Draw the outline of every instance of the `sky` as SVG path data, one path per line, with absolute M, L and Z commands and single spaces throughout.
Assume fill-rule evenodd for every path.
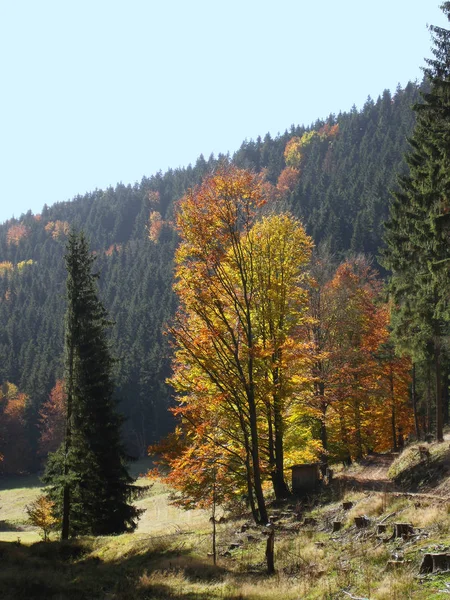
M 432 40 L 426 24 L 449 27 L 437 0 L 379 0 L 375 3 L 358 0 L 279 0 L 275 2 L 263 0 L 164 0 L 0 0 L 0 222 L 31 210 L 36 215 L 44 206 L 119 183 L 132 184 L 157 172 L 194 164 L 200 154 L 233 153 L 245 141 L 270 133 L 273 137 L 295 124 L 308 125 L 331 114 L 362 107 L 369 95 L 375 100 L 386 88 L 394 92 L 398 84 L 421 79 L 425 58 L 431 56 Z

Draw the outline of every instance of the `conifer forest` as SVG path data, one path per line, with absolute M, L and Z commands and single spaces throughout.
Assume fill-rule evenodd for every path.
M 184 507 L 227 506 L 244 499 L 255 523 L 268 523 L 268 495 L 280 501 L 291 497 L 290 466 L 319 462 L 324 476 L 334 464 L 351 464 L 370 454 L 400 450 L 408 440 L 444 439 L 443 429 L 449 424 L 450 328 L 450 30 L 430 26 L 434 45 L 421 80 L 367 99 L 363 107 L 323 118 L 308 126 L 292 126 L 281 134 L 243 142 L 233 155 L 200 156 L 194 165 L 149 175 L 138 183 L 100 189 L 0 223 L 0 476 L 42 472 L 56 517 L 62 521 L 62 538 L 133 531 L 141 513 L 131 503 L 139 494 L 126 468 L 127 459 L 156 455 L 159 471 L 179 494 L 177 502 Z M 441 7 L 450 20 L 450 2 Z

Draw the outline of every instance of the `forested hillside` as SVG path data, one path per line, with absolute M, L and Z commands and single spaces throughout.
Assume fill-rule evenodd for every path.
M 228 157 L 222 156 L 206 160 L 201 156 L 195 165 L 145 178 L 138 184 L 100 190 L 43 209 L 40 215 L 27 214 L 0 225 L 0 381 L 3 385 L 0 407 L 5 417 L 0 435 L 0 451 L 6 458 L 0 466 L 6 472 L 36 469 L 43 451 L 39 446 L 43 407 L 56 383 L 62 377 L 65 273 L 63 257 L 69 227 L 84 230 L 97 257 L 101 295 L 115 325 L 111 331 L 111 344 L 117 360 L 117 395 L 127 419 L 125 430 L 129 451 L 135 455 L 143 454 L 147 446 L 169 431 L 172 425 L 167 409 L 171 402 L 171 391 L 165 381 L 170 373 L 171 351 L 168 337 L 163 333 L 165 324 L 174 313 L 177 302 L 172 290 L 173 260 L 177 237 L 172 225 L 174 204 L 191 187 L 200 183 L 204 175 Z M 341 259 L 347 252 L 363 252 L 376 256 L 380 247 L 383 224 L 387 217 L 391 190 L 395 187 L 397 175 L 405 169 L 403 157 L 415 118 L 410 106 L 419 100 L 419 86 L 410 82 L 404 89 L 398 88 L 394 95 L 386 91 L 375 101 L 368 99 L 364 107 L 317 122 L 310 128 L 295 126 L 273 139 L 270 135 L 244 143 L 231 159 L 236 165 L 265 173 L 267 194 L 276 210 L 287 209 L 300 218 L 317 245 L 324 245 Z M 6 450 L 13 439 L 20 450 L 8 459 Z

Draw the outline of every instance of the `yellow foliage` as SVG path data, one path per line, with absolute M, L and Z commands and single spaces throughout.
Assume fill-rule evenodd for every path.
M 17 264 L 17 269 L 20 271 L 24 269 L 25 267 L 30 266 L 34 264 L 34 261 L 31 259 L 23 261 L 22 261 Z
M 8 261 L 2 261 L 4 262 L 0 262 L 0 276 L 4 275 L 9 272 L 13 270 L 13 263 Z
M 45 495 L 40 495 L 36 500 L 26 507 L 26 511 L 29 517 L 29 520 L 31 524 L 42 529 L 42 536 L 44 541 L 48 541 L 51 529 L 57 524 L 58 520 L 54 514 L 54 502 Z

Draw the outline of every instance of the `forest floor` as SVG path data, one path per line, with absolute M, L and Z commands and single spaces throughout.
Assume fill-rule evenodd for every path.
M 0 557 L 0 599 L 5 600 L 96 600 L 164 600 L 341 600 L 352 598 L 375 600 L 446 600 L 450 591 L 450 543 L 450 505 L 446 486 L 450 455 L 447 443 L 430 445 L 429 459 L 423 459 L 415 446 L 408 447 L 400 456 L 375 455 L 337 475 L 333 488 L 303 501 L 293 501 L 282 506 L 271 505 L 270 512 L 275 522 L 275 576 L 269 577 L 265 572 L 266 527 L 257 526 L 244 514 L 228 518 L 217 526 L 218 555 L 217 566 L 212 565 L 212 528 L 207 510 L 182 511 L 170 503 L 171 492 L 164 484 L 156 482 L 144 492 L 138 504 L 146 510 L 135 533 L 118 536 L 76 539 L 67 543 L 39 541 L 39 532 L 27 523 L 25 507 L 41 492 L 37 478 L 14 479 L 0 487 Z M 421 573 L 424 556 L 441 556 L 441 570 Z M 405 535 L 396 535 L 397 524 L 411 525 Z M 384 487 L 387 480 L 393 482 L 394 491 Z M 146 478 L 139 478 L 139 485 L 148 485 Z M 363 516 L 363 526 L 356 525 Z M 373 488 L 377 482 L 382 489 Z

